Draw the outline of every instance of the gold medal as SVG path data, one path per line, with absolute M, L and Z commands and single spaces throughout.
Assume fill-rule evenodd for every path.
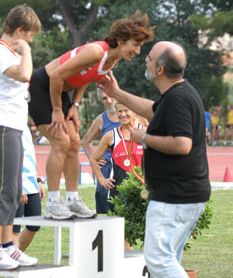
M 129 159 L 125 159 L 123 163 L 124 163 L 124 166 L 129 167 L 130 165 L 130 160 Z
M 147 200 L 149 195 L 148 189 L 147 191 L 144 187 L 144 189 L 142 189 L 140 193 L 140 197 L 144 200 Z

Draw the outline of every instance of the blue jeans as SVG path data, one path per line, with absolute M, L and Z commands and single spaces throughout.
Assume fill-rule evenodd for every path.
M 150 278 L 188 278 L 188 276 L 180 263 L 184 246 L 189 238 L 192 231 L 201 214 L 203 213 L 205 207 L 205 203 L 179 204 L 172 204 L 154 201 L 150 201 L 147 209 L 146 218 L 146 227 L 144 247 L 144 254 L 148 269 L 151 275 Z

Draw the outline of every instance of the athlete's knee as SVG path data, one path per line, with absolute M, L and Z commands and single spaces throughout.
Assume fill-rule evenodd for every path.
M 77 153 L 79 151 L 81 143 L 80 137 L 78 136 L 74 136 L 76 137 L 70 138 L 70 142 L 69 151 Z
M 65 154 L 67 153 L 69 149 L 71 144 L 69 136 L 63 136 L 60 138 L 55 140 L 52 145 L 52 149 L 58 154 Z

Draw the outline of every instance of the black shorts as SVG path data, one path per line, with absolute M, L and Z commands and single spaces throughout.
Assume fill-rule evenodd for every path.
M 49 77 L 44 67 L 38 69 L 33 72 L 31 79 L 29 88 L 30 94 L 29 113 L 36 125 L 49 124 L 51 123 L 52 107 L 50 96 L 50 92 Z M 71 107 L 71 101 L 69 96 L 67 92 L 62 92 L 62 110 L 66 118 L 70 105 Z
M 16 215 L 15 217 L 32 216 L 40 216 L 41 214 L 41 201 L 39 192 L 34 194 L 31 194 L 27 195 L 28 199 L 28 203 L 24 205 L 20 204 L 17 210 Z M 37 231 L 41 228 L 38 226 L 29 226 L 29 225 L 25 227 L 30 231 Z M 21 227 L 20 225 L 13 225 L 13 232 L 16 233 L 20 233 Z
M 96 206 L 96 212 L 99 214 L 104 214 L 108 212 L 110 205 L 110 203 L 108 199 L 108 190 L 101 185 L 100 185 L 98 181 L 97 180 L 97 185 L 95 194 Z M 111 173 L 112 165 L 111 161 L 107 160 L 105 165 L 101 167 L 101 171 L 103 175 L 105 178 L 109 178 Z

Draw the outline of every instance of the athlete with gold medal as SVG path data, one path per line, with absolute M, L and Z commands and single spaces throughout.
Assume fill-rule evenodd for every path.
M 143 153 L 143 146 L 133 141 L 130 135 L 130 128 L 134 127 L 138 127 L 142 129 L 145 127 L 141 123 L 142 121 L 130 110 L 125 106 L 117 102 L 116 107 L 116 112 L 120 123 L 120 127 L 116 128 L 109 132 L 104 135 L 101 139 L 94 154 L 90 158 L 90 163 L 92 167 L 94 173 L 100 184 L 104 187 L 109 190 L 109 196 L 114 197 L 117 193 L 116 186 L 122 183 L 123 179 L 127 178 L 127 172 L 133 171 L 136 177 L 140 177 L 143 184 L 143 178 L 138 175 L 133 167 L 141 166 Z M 112 157 L 113 167 L 111 176 L 109 178 L 105 178 L 101 173 L 100 168 L 98 164 L 98 160 L 102 157 L 103 153 L 110 147 Z

